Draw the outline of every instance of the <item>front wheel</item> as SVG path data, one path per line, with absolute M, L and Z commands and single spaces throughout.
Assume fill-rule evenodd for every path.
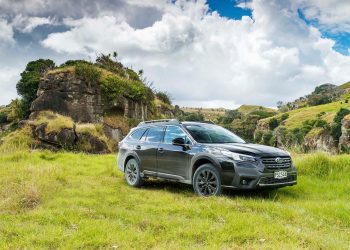
M 193 186 L 196 193 L 201 196 L 213 196 L 220 195 L 222 191 L 220 174 L 219 173 L 215 167 L 211 164 L 204 164 L 197 169 L 193 177 Z
M 131 158 L 127 163 L 125 169 L 125 178 L 127 182 L 130 186 L 137 187 L 141 186 L 142 184 L 142 179 L 140 175 L 140 168 L 138 163 L 135 159 Z

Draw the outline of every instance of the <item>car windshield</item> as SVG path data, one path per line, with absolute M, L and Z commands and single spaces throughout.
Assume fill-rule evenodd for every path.
M 233 133 L 226 129 L 216 125 L 208 124 L 188 124 L 190 125 L 185 125 L 185 127 L 191 135 L 197 142 L 204 143 L 245 143 L 245 141 Z

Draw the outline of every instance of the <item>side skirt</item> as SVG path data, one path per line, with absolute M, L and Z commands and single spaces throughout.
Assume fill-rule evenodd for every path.
M 164 173 L 152 171 L 145 170 L 141 173 L 141 177 L 151 177 L 159 179 L 164 179 L 166 180 L 179 182 L 187 184 L 191 184 L 192 183 L 188 180 L 187 180 L 181 176 Z

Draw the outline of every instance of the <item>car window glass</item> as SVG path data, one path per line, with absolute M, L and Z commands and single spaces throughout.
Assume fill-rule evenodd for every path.
M 146 130 L 146 128 L 141 128 L 136 130 L 130 135 L 130 139 L 135 140 L 140 140 L 141 136 L 143 135 Z
M 189 125 L 184 126 L 187 130 L 196 141 L 202 143 L 245 143 L 245 141 L 233 133 L 226 129 L 216 125 L 202 124 L 193 124 Z
M 171 144 L 172 144 L 173 139 L 178 138 L 183 138 L 186 144 L 189 144 L 190 142 L 189 138 L 188 137 L 184 131 L 180 128 L 176 126 L 168 126 L 166 129 L 164 137 L 164 143 Z
M 151 127 L 153 128 L 149 128 L 146 139 L 147 142 L 150 142 L 157 143 L 161 141 L 163 133 L 163 127 Z

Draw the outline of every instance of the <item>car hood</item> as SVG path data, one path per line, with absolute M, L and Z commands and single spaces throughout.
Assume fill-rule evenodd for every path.
M 232 152 L 261 157 L 273 157 L 271 156 L 278 157 L 285 157 L 290 155 L 285 151 L 274 147 L 256 144 L 242 143 L 226 143 L 224 144 L 207 144 L 209 147 L 209 145 L 217 148 L 218 147 L 223 148 Z

